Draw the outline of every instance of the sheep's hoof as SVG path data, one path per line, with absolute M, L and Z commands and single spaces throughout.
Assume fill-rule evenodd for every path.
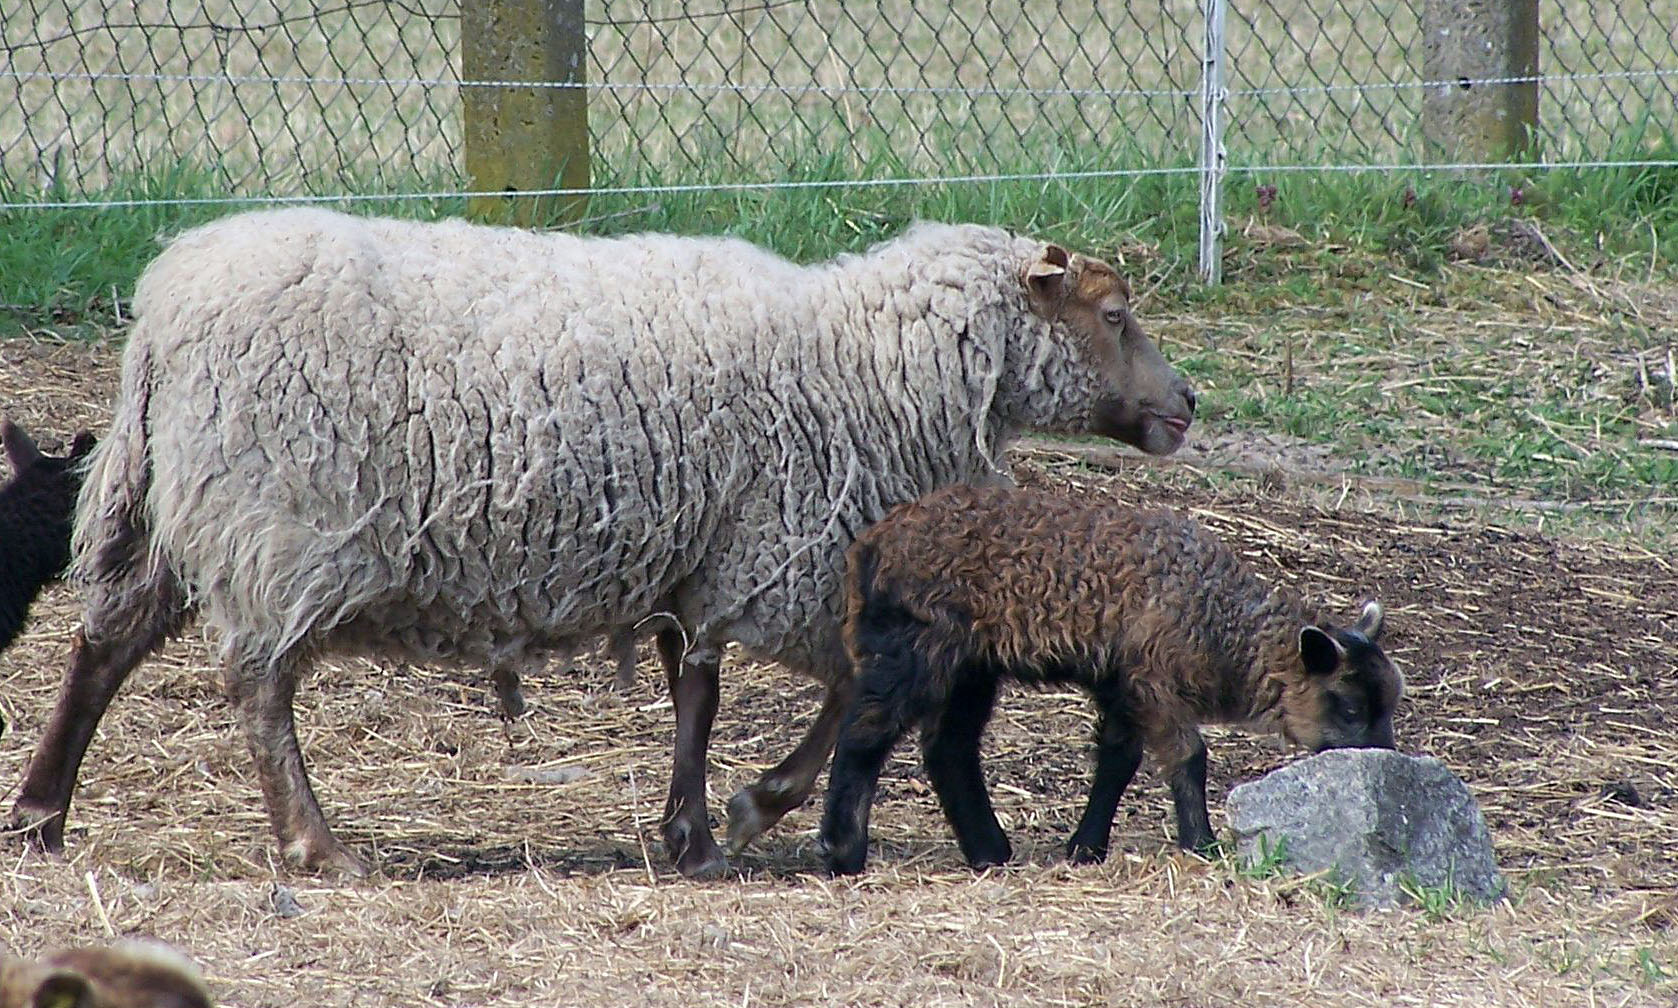
M 329 836 L 312 840 L 299 839 L 285 846 L 283 853 L 287 861 L 302 870 L 353 880 L 365 879 L 372 873 L 369 864 L 336 839 Z
M 677 869 L 686 878 L 697 881 L 709 881 L 719 879 L 729 872 L 729 863 L 719 849 L 709 856 L 691 864 L 681 861 L 677 861 Z
M 751 790 L 747 789 L 736 793 L 728 802 L 727 851 L 732 855 L 737 855 L 768 827 L 761 810 Z
M 691 829 L 690 824 L 680 820 L 671 822 L 665 826 L 665 843 L 678 871 L 686 878 L 697 880 L 710 880 L 722 877 L 728 871 L 729 865 L 724 855 L 711 838 L 708 830 L 701 834 Z
M 13 814 L 8 827 L 8 831 L 22 838 L 29 846 L 49 853 L 60 854 L 64 849 L 63 830 L 64 810 L 27 803 L 21 800 L 14 805 Z

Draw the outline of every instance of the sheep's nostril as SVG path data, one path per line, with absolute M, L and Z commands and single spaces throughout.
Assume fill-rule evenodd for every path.
M 1195 413 L 1197 402 L 1197 398 L 1192 387 L 1185 383 L 1180 386 L 1180 392 L 1190 414 Z

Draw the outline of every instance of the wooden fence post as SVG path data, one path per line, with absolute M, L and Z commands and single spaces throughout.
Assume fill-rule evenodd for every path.
M 473 191 L 514 193 L 550 189 L 586 189 L 590 181 L 590 142 L 587 118 L 587 93 L 584 87 L 468 87 L 463 87 L 465 166 Z M 581 0 L 462 0 L 462 79 L 466 81 L 584 83 L 588 49 Z M 579 219 L 586 207 L 586 197 L 509 197 L 473 197 L 468 208 L 472 216 L 497 222 L 526 224 Z
M 1425 0 L 1423 11 L 1423 78 L 1437 83 L 1425 89 L 1423 101 L 1423 131 L 1433 156 L 1471 163 L 1503 162 L 1531 151 L 1536 139 L 1539 82 L 1532 80 L 1494 84 L 1477 82 L 1490 79 L 1535 78 L 1539 67 L 1538 0 Z

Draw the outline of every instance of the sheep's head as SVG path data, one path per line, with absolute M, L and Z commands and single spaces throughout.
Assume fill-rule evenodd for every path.
M 1377 644 L 1384 616 L 1378 603 L 1368 602 L 1357 624 L 1347 630 L 1327 624 L 1302 627 L 1298 637 L 1299 679 L 1287 691 L 1283 703 L 1281 730 L 1289 740 L 1316 753 L 1335 748 L 1395 748 L 1392 720 L 1395 708 L 1403 692 L 1403 678 Z
M 1108 263 L 1049 244 L 1024 268 L 1022 276 L 1033 312 L 1050 321 L 1055 335 L 1071 351 L 1065 372 L 1056 375 L 1054 362 L 1045 360 L 1043 381 L 1059 400 L 1055 417 L 1044 426 L 1072 433 L 1092 433 L 1121 440 L 1154 455 L 1170 454 L 1183 444 L 1195 409 L 1195 395 L 1186 380 L 1168 363 L 1142 329 L 1132 312 L 1130 287 Z

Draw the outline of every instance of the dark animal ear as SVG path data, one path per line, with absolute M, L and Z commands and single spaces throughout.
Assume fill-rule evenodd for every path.
M 1300 655 L 1307 673 L 1313 676 L 1327 676 L 1333 674 L 1339 666 L 1345 655 L 1343 648 L 1330 634 L 1315 626 L 1306 626 L 1300 631 L 1299 647 Z
M 46 975 L 36 988 L 29 1004 L 30 1008 L 92 1008 L 94 1003 L 91 989 L 87 980 L 77 973 L 67 970 L 54 970 Z
M 1376 639 L 1380 633 L 1383 625 L 1384 611 L 1378 602 L 1372 600 L 1366 603 L 1359 620 L 1354 629 L 1372 641 Z
M 14 423 L 8 420 L 0 423 L 0 441 L 4 442 L 5 451 L 15 472 L 20 472 L 27 466 L 41 458 L 41 453 L 30 436 Z
M 96 439 L 92 432 L 86 430 L 78 432 L 75 436 L 70 449 L 70 456 L 72 460 L 79 459 L 87 454 L 95 447 Z
M 1026 266 L 1023 276 L 1033 296 L 1047 302 L 1058 302 L 1062 296 L 1071 257 L 1063 247 L 1048 243 L 1036 259 Z

